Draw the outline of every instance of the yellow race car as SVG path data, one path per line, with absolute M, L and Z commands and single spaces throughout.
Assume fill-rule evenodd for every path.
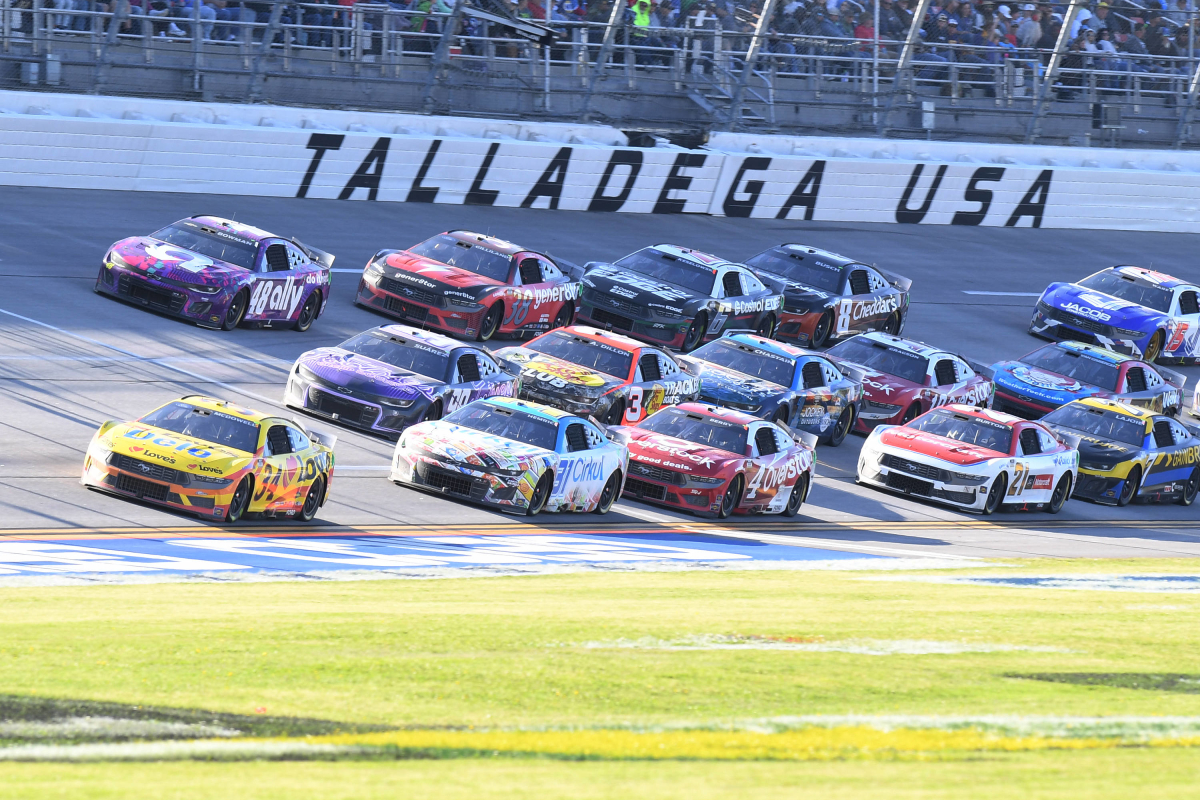
M 194 395 L 167 403 L 133 422 L 106 421 L 99 427 L 88 448 L 81 479 L 84 486 L 231 523 L 249 515 L 312 519 L 327 498 L 334 469 L 334 436 L 309 430 L 297 421 L 267 415 L 220 400 Z

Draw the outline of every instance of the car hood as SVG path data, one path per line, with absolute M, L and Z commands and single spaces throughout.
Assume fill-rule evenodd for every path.
M 704 476 L 718 475 L 731 462 L 741 461 L 743 457 L 730 452 L 635 428 L 629 428 L 628 447 L 631 459 L 660 466 L 689 474 Z
M 406 251 L 390 252 L 382 260 L 386 276 L 442 296 L 476 300 L 499 288 L 505 288 L 507 284 L 470 271 L 414 255 Z
M 771 272 L 759 270 L 757 274 L 762 278 L 782 288 L 785 301 L 788 305 L 794 304 L 812 306 L 822 306 L 835 297 L 835 293 L 813 287 L 796 281 L 788 277 Z
M 1052 307 L 1108 325 L 1133 330 L 1149 332 L 1167 318 L 1167 314 L 1094 290 L 1081 287 L 1075 284 L 1060 283 L 1051 285 L 1043 294 L 1041 300 Z
M 408 429 L 401 440 L 406 449 L 416 449 L 440 460 L 486 469 L 504 469 L 523 470 L 548 466 L 554 455 L 552 451 L 475 430 L 443 421 L 420 423 Z
M 186 284 L 224 287 L 237 283 L 251 275 L 250 271 L 238 266 L 198 254 L 192 251 L 148 237 L 133 237 L 116 242 L 110 250 L 137 271 L 151 277 Z
M 760 404 L 767 399 L 788 392 L 787 387 L 696 358 L 684 357 L 679 359 L 688 365 L 690 373 L 701 379 L 701 396 L 720 402 L 728 401 L 749 404 Z
M 444 384 L 440 381 L 338 348 L 320 348 L 301 355 L 297 363 L 335 388 L 391 399 L 414 400 L 420 397 L 430 397 Z
M 708 299 L 706 296 L 688 288 L 665 282 L 609 264 L 602 264 L 592 267 L 585 275 L 585 281 L 590 282 L 597 291 L 614 299 L 631 301 L 653 308 L 663 308 L 681 312 L 685 304 L 699 298 Z
M 1090 461 L 1094 462 L 1115 463 L 1132 457 L 1141 451 L 1141 447 L 1124 443 L 1090 434 L 1052 423 L 1047 424 L 1058 435 L 1077 438 L 1081 463 Z
M 1008 458 L 1007 454 L 986 448 L 968 444 L 949 438 L 909 428 L 898 428 L 884 430 L 879 436 L 880 443 L 892 447 L 935 458 L 958 465 L 966 465 L 977 464 L 994 458 Z
M 496 352 L 496 356 L 520 367 L 524 386 L 535 391 L 553 394 L 566 394 L 591 397 L 599 397 L 627 382 L 618 378 L 551 356 L 523 348 L 516 347 L 502 349 Z
M 1064 404 L 1074 399 L 1097 396 L 1102 397 L 1113 397 L 1113 393 L 1091 384 L 1084 383 L 1073 378 L 1018 362 L 1008 361 L 993 365 L 995 383 L 999 386 L 1011 389 L 1024 395 L 1057 403 Z
M 188 437 L 134 421 L 118 424 L 106 432 L 100 441 L 111 441 L 110 449 L 114 452 L 147 462 L 194 474 L 221 477 L 242 469 L 255 456 L 212 443 Z

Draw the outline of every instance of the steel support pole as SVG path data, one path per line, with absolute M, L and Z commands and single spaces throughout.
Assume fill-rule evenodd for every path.
M 746 88 L 759 54 L 773 15 L 777 0 L 765 0 L 752 36 L 738 80 L 733 88 L 729 111 L 728 130 L 735 132 L 741 123 Z
M 593 67 L 582 103 L 581 120 L 589 123 L 591 114 L 591 101 L 597 84 L 612 50 L 618 25 L 622 23 L 624 12 L 628 7 L 625 0 L 613 0 L 613 5 L 609 20 L 606 26 L 601 48 Z
M 270 16 L 266 30 L 263 34 L 259 49 L 253 64 L 249 95 L 249 102 L 254 103 L 260 99 L 265 82 L 264 70 L 266 57 L 271 47 L 276 33 L 279 29 L 284 3 L 280 0 L 272 5 Z
M 1079 10 L 1087 4 L 1085 0 L 1071 0 L 1064 18 L 1054 50 L 1046 67 L 1044 78 L 1039 86 L 1033 112 L 1027 129 L 1026 144 L 1034 144 L 1041 135 L 1042 120 L 1050 104 L 1050 94 L 1062 60 L 1070 41 L 1070 30 Z
M 114 11 L 109 14 L 109 26 L 97 62 L 95 79 L 91 93 L 96 94 L 102 93 L 107 83 L 110 64 L 110 50 L 116 46 L 120 28 L 131 12 L 129 0 L 116 0 Z M 148 21 L 143 24 L 149 25 Z
M 1174 143 L 1174 148 L 1178 149 L 1182 147 L 1192 121 L 1197 101 L 1200 96 L 1200 64 L 1197 63 L 1190 81 L 1186 104 L 1181 111 Z
M 920 42 L 920 31 L 931 4 L 932 0 L 919 0 L 917 5 L 913 12 L 912 20 L 903 44 L 893 79 L 892 91 L 889 96 L 888 103 L 880 118 L 877 131 L 878 135 L 882 137 L 887 135 L 890 118 L 895 102 L 896 96 L 907 72 L 911 69 L 911 64 L 917 46 Z
M 449 58 L 450 47 L 463 15 L 465 0 L 456 0 L 449 20 L 444 21 L 446 26 L 442 32 L 427 75 L 423 92 L 422 103 L 422 114 L 432 114 L 434 109 L 434 92 L 439 78 L 444 74 Z

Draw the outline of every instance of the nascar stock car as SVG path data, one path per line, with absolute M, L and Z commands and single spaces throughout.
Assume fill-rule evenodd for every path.
M 1075 283 L 1052 283 L 1040 297 L 1030 324 L 1030 332 L 1043 338 L 1090 342 L 1140 357 L 1146 362 L 1197 363 L 1200 351 L 1200 290 L 1197 286 L 1158 272 L 1133 266 L 1118 266 L 1103 270 Z
M 654 344 L 691 351 L 710 338 L 718 337 L 727 329 L 750 329 L 770 338 L 775 331 L 782 300 L 781 289 L 768 287 L 744 266 L 684 247 L 663 244 L 645 248 L 612 263 L 590 262 L 585 265 L 578 314 L 580 320 L 602 328 L 615 330 Z
M 523 334 L 541 332 L 571 324 L 579 288 L 578 268 L 496 238 L 467 231 L 455 230 L 437 235 L 405 250 L 381 250 L 369 260 L 359 285 L 356 303 L 417 325 L 484 341 L 499 334 Z
M 611 441 L 593 422 L 557 409 L 512 398 L 494 398 L 472 402 L 441 420 L 421 423 L 406 430 L 396 445 L 390 475 L 393 482 L 532 516 L 543 510 L 607 513 L 620 494 L 627 472 L 628 452 L 625 446 Z
M 1056 514 L 1071 495 L 1080 457 L 1070 438 L 1061 441 L 1045 425 L 987 409 L 951 403 L 934 409 L 901 426 L 876 426 L 861 449 L 857 469 L 857 483 L 927 499 L 966 510 L 992 514 L 1003 505 L 1040 509 Z
M 846 375 L 823 356 L 794 346 L 752 334 L 727 332 L 723 337 L 679 359 L 687 370 L 700 378 L 700 401 L 743 411 L 761 418 L 783 423 L 794 429 L 809 433 L 831 446 L 838 447 L 855 424 L 863 395 L 863 385 L 855 377 Z
M 520 397 L 583 416 L 591 416 L 608 424 L 634 423 L 663 406 L 694 399 L 699 391 L 700 381 L 682 370 L 676 359 L 662 349 L 651 347 L 628 337 L 580 325 L 548 332 L 521 346 L 497 350 L 495 354 L 510 372 L 521 375 Z
M 337 346 L 311 350 L 301 355 L 292 367 L 283 399 L 287 406 L 389 438 L 396 438 L 405 427 L 420 421 L 435 420 L 475 400 L 495 396 L 517 396 L 521 378 L 508 374 L 485 350 L 439 334 L 392 323 L 360 333 Z
M 291 239 L 286 239 L 241 223 L 212 216 L 195 216 L 178 221 L 147 236 L 127 238 L 113 244 L 106 254 L 94 287 L 96 291 L 208 327 L 230 330 L 247 321 L 263 327 L 286 325 L 305 332 L 323 311 L 331 290 L 331 268 L 334 256 Z
M 700 403 L 687 403 L 662 409 L 635 426 L 609 428 L 610 436 L 629 447 L 629 475 L 624 486 L 626 496 L 705 516 L 725 518 L 734 513 L 750 513 L 795 515 L 807 497 L 813 477 L 813 436 L 801 433 L 794 434 L 779 423 L 762 420 L 747 413 Z
M 132 422 L 105 421 L 89 443 L 81 479 L 82 485 L 112 494 L 139 499 L 179 511 L 233 523 L 247 515 L 312 519 L 327 499 L 334 470 L 334 436 L 309 430 L 298 422 L 268 415 L 219 400 L 193 395 L 166 404 Z
M 951 403 L 987 407 L 992 397 L 993 383 L 982 366 L 960 356 L 923 343 L 879 332 L 874 332 L 853 337 L 835 345 L 824 354 L 840 368 L 858 373 L 862 381 L 864 397 L 855 428 L 864 434 L 880 424 L 904 424 L 933 408 Z
M 908 312 L 911 280 L 834 253 L 799 244 L 783 244 L 769 249 L 747 260 L 746 264 L 768 285 L 782 286 L 784 291 L 783 307 L 778 316 L 778 337 L 811 347 L 823 347 L 831 341 L 858 333 L 880 331 L 895 335 L 902 333 Z
M 1107 505 L 1124 506 L 1135 500 L 1148 501 L 1172 500 L 1183 505 L 1192 505 L 1200 488 L 1200 442 L 1196 430 L 1168 417 L 1117 400 L 1092 397 L 1070 402 L 1049 414 L 1040 421 L 1061 435 L 1078 437 L 1080 465 L 1074 496 Z
M 996 387 L 992 408 L 1023 417 L 1037 418 L 1073 400 L 1088 397 L 1114 398 L 1170 416 L 1177 416 L 1182 405 L 1182 391 L 1186 378 L 1177 373 L 1152 366 L 1145 361 L 1094 345 L 1070 341 L 1047 345 L 1015 361 L 998 362 L 991 367 Z

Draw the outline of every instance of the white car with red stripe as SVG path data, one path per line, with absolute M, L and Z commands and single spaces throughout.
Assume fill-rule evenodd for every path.
M 953 403 L 930 411 L 901 426 L 880 426 L 872 430 L 860 452 L 856 482 L 984 514 L 992 514 L 1003 505 L 1057 513 L 1071 494 L 1078 473 L 1079 455 L 1076 442 L 1062 440 L 1043 424 L 986 409 Z

